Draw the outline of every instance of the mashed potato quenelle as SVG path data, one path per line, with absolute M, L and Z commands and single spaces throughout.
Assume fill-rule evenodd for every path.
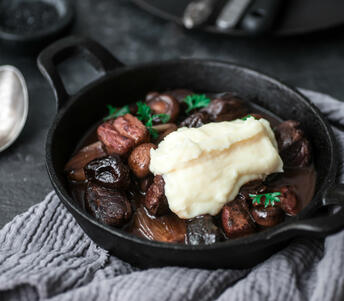
M 264 119 L 257 120 L 252 117 L 245 120 L 240 119 L 228 122 L 210 123 L 198 128 L 181 128 L 165 137 L 156 150 L 151 149 L 150 171 L 155 175 L 163 175 L 165 183 L 165 192 L 170 209 L 181 218 L 188 219 L 204 214 L 217 215 L 226 203 L 233 200 L 238 193 L 241 186 L 250 181 L 260 179 L 264 179 L 270 174 L 283 171 L 283 163 L 279 155 L 275 137 L 268 121 Z

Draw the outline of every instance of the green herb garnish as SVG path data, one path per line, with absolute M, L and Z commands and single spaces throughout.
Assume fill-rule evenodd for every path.
M 137 118 L 143 122 L 144 123 L 153 139 L 157 139 L 159 135 L 158 134 L 157 130 L 152 127 L 153 125 L 153 120 L 158 118 L 162 123 L 166 123 L 170 120 L 170 116 L 166 114 L 152 114 L 151 109 L 148 105 L 142 102 L 137 102 L 136 104 L 138 109 L 137 114 Z
M 140 101 L 136 103 L 138 109 L 136 114 L 138 119 L 144 122 L 148 122 L 151 118 L 151 111 L 150 107 L 146 104 Z
M 185 97 L 185 99 L 183 100 L 188 106 L 187 110 L 186 108 L 186 113 L 188 113 L 193 110 L 199 108 L 207 107 L 211 101 L 209 97 L 208 99 L 205 94 L 193 94 Z
M 280 202 L 280 199 L 277 197 L 281 195 L 281 193 L 279 192 L 273 192 L 275 193 L 258 194 L 260 195 L 253 194 L 249 194 L 250 197 L 254 199 L 252 201 L 253 205 L 255 203 L 259 205 L 260 203 L 261 205 L 261 200 L 264 196 L 265 199 L 264 204 L 265 208 L 269 206 L 270 203 L 272 207 L 273 206 L 275 205 L 275 202 Z
M 170 115 L 164 114 L 156 114 L 152 116 L 153 119 L 158 118 L 159 118 L 162 123 L 167 123 L 169 121 L 170 117 Z
M 253 118 L 257 120 L 258 119 L 251 115 L 247 115 L 242 118 L 240 119 L 245 121 L 249 118 Z
M 128 105 L 124 106 L 121 108 L 114 107 L 110 105 L 107 105 L 107 107 L 109 111 L 108 116 L 106 116 L 103 120 L 105 121 L 122 116 L 128 113 L 130 113 L 130 110 Z
M 155 129 L 151 127 L 147 127 L 148 130 L 151 136 L 154 140 L 158 138 L 159 136 L 158 131 Z

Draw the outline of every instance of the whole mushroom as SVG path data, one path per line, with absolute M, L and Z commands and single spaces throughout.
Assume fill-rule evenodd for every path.
M 147 100 L 147 105 L 150 107 L 154 114 L 164 114 L 169 115 L 169 120 L 170 122 L 174 122 L 177 118 L 179 114 L 180 109 L 178 101 L 173 97 L 169 95 L 165 94 L 152 94 Z
M 276 206 L 269 206 L 265 207 L 262 205 L 258 205 L 260 206 L 254 206 L 251 210 L 251 214 L 256 223 L 261 226 L 266 227 L 271 227 L 276 225 L 283 221 L 284 217 L 284 213 L 282 209 L 280 207 Z
M 84 171 L 88 180 L 108 188 L 119 189 L 124 190 L 130 185 L 129 169 L 123 162 L 118 155 L 117 155 L 94 159 L 84 167 Z
M 248 235 L 256 231 L 254 223 L 250 215 L 248 207 L 245 200 L 242 200 L 241 198 L 237 198 L 232 201 L 227 203 L 223 208 L 221 214 L 222 227 L 226 235 L 230 239 L 232 239 Z
M 108 225 L 117 227 L 121 226 L 129 220 L 132 214 L 132 209 L 129 201 L 124 193 L 116 190 L 107 188 L 91 182 L 87 183 L 86 196 L 86 207 L 94 217 L 103 223 Z
M 243 117 L 248 114 L 248 109 L 245 101 L 229 92 L 218 94 L 216 98 L 212 99 L 209 105 L 201 110 L 201 112 L 205 112 L 209 114 L 212 120 L 217 122 L 222 121 L 230 121 L 239 118 Z
M 286 165 L 290 167 L 302 167 L 307 166 L 311 163 L 312 157 L 312 153 L 311 146 L 303 131 L 300 127 L 300 122 L 292 120 L 287 120 L 278 125 L 274 130 L 278 144 L 279 152 L 284 163 Z
M 210 117 L 208 113 L 204 112 L 197 112 L 195 113 L 194 113 L 189 116 L 181 122 L 180 126 L 185 127 L 183 126 L 190 128 L 196 128 L 200 127 L 209 122 L 210 122 Z
M 151 148 L 156 149 L 156 145 L 155 145 L 151 143 L 143 143 L 135 148 L 131 153 L 128 159 L 128 162 L 129 166 L 135 175 L 139 178 L 143 178 L 145 177 L 150 173 L 149 169 L 150 159 L 150 152 Z

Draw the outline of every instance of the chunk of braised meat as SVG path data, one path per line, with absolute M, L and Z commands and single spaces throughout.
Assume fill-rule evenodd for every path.
M 137 145 L 149 141 L 149 134 L 147 129 L 143 123 L 138 119 L 130 114 L 125 114 L 124 116 L 120 116 L 114 120 L 111 120 L 100 125 L 97 130 L 97 134 L 99 139 L 105 146 L 108 153 L 111 154 L 125 155 Z
M 210 122 L 210 117 L 208 113 L 204 112 L 196 112 L 187 117 L 184 121 L 182 121 L 180 125 L 181 127 L 196 128 L 203 126 L 205 124 Z
M 187 224 L 187 244 L 194 245 L 209 245 L 218 242 L 222 240 L 222 235 L 220 229 L 214 224 L 212 216 L 208 215 L 202 215 L 204 216 L 199 216 L 191 220 Z
M 139 207 L 136 211 L 133 217 L 132 229 L 132 233 L 150 240 L 173 243 L 182 243 L 185 241 L 186 229 L 185 221 L 183 219 L 179 219 L 176 215 L 172 214 L 166 215 L 160 217 L 152 218 L 148 215 L 143 207 Z
M 153 182 L 150 187 L 149 187 L 145 197 L 144 204 L 150 214 L 157 216 L 162 215 L 168 212 L 168 204 L 167 199 L 165 195 L 165 191 L 164 187 L 165 183 L 163 177 L 160 175 L 158 175 L 154 177 Z
M 135 145 L 145 142 L 149 140 L 149 135 L 145 125 L 136 117 L 130 114 L 126 114 L 123 116 L 121 116 L 115 119 L 113 123 L 115 128 L 118 132 L 121 135 L 130 139 L 134 140 Z
M 119 134 L 114 125 L 114 122 L 115 121 L 111 120 L 107 122 L 100 125 L 97 130 L 97 134 L 100 141 L 101 140 L 105 146 L 108 153 L 111 154 L 125 155 L 126 154 L 134 147 L 134 140 L 131 139 L 126 137 Z
M 85 173 L 88 180 L 103 186 L 115 189 L 119 189 L 124 190 L 129 186 L 130 182 L 129 169 L 126 164 L 124 164 L 120 157 L 117 155 L 95 159 L 88 163 L 84 168 Z
M 248 235 L 256 231 L 254 223 L 250 215 L 248 207 L 245 201 L 244 202 L 241 198 L 237 198 L 232 201 L 227 203 L 223 208 L 221 214 L 222 226 L 225 233 L 228 238 L 232 239 Z
M 83 168 L 88 163 L 94 159 L 106 156 L 107 155 L 102 144 L 99 140 L 98 142 L 92 144 L 84 147 L 73 156 L 67 163 L 65 167 L 65 170 L 68 174 L 69 179 L 76 181 L 83 181 L 86 179 Z
M 87 208 L 94 217 L 103 223 L 112 226 L 121 226 L 127 222 L 130 219 L 132 212 L 131 206 L 125 194 L 116 190 L 103 187 L 94 183 L 90 182 L 87 184 L 86 195 L 86 204 Z
M 284 213 L 282 209 L 278 206 L 272 206 L 270 205 L 265 208 L 264 205 L 257 205 L 259 206 L 254 206 L 251 210 L 251 214 L 256 223 L 261 226 L 266 227 L 271 227 L 276 225 L 283 221 L 284 217 Z
M 278 144 L 279 151 L 282 159 L 285 165 L 292 167 L 303 167 L 309 165 L 311 161 L 311 149 L 309 141 L 305 137 L 304 132 L 300 128 L 300 123 L 292 120 L 287 121 L 283 122 L 279 125 L 274 130 Z
M 154 150 L 157 146 L 151 143 L 143 143 L 135 148 L 131 153 L 128 159 L 128 162 L 129 166 L 135 175 L 135 176 L 139 178 L 143 178 L 147 176 L 150 172 L 149 168 L 150 160 L 150 151 L 153 147 Z
M 180 107 L 178 102 L 173 96 L 166 94 L 160 94 L 156 92 L 151 92 L 151 93 L 147 95 L 146 100 L 148 106 L 150 107 L 154 114 L 166 114 L 170 116 L 169 121 L 174 122 L 177 118 L 179 114 L 180 110 Z M 154 120 L 156 119 L 152 120 L 156 123 L 159 123 L 160 120 Z
M 232 94 L 227 92 L 219 96 L 211 101 L 209 105 L 201 110 L 201 112 L 205 112 L 209 114 L 212 121 L 229 121 L 234 120 L 238 118 L 244 117 L 248 112 L 247 106 L 243 100 L 236 96 Z
M 279 195 L 280 203 L 278 203 L 283 211 L 289 215 L 294 216 L 298 213 L 299 207 L 299 203 L 296 195 L 291 186 L 284 186 L 282 187 L 278 188 L 274 191 L 277 191 L 281 193 L 280 197 Z

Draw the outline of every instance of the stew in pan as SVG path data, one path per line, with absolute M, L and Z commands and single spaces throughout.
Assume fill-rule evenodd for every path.
M 115 227 L 119 227 L 135 235 L 151 240 L 195 245 L 210 244 L 251 234 L 273 226 L 298 213 L 312 198 L 315 190 L 316 172 L 312 163 L 312 148 L 298 121 L 292 120 L 283 121 L 273 114 L 229 92 L 214 94 L 197 94 L 192 91 L 181 89 L 170 91 L 148 93 L 144 100 L 119 108 L 108 105 L 109 115 L 84 134 L 74 154 L 66 164 L 65 169 L 72 196 L 87 211 L 102 223 Z

